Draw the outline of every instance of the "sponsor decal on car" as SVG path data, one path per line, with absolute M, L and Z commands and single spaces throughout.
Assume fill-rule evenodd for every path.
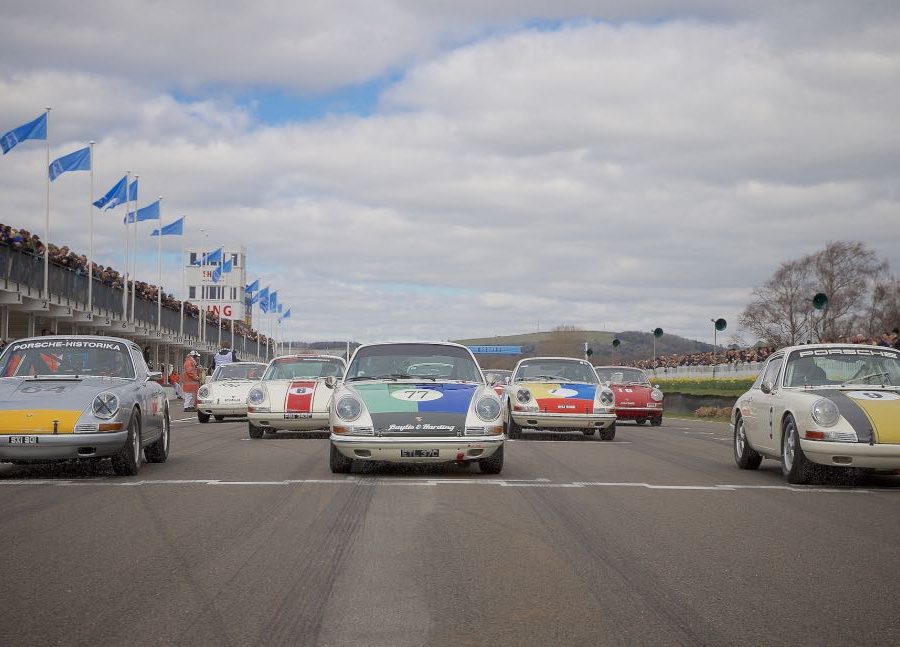
M 313 407 L 315 391 L 318 383 L 317 381 L 304 380 L 305 381 L 292 381 L 286 392 L 284 408 L 285 413 L 310 413 Z
M 597 386 L 593 384 L 549 383 L 531 383 L 527 382 L 522 385 L 529 390 L 537 403 L 540 412 L 551 413 L 592 413 Z
M 13 352 L 20 350 L 46 348 L 74 348 L 97 349 L 125 351 L 126 349 L 124 345 L 116 342 L 80 340 L 49 340 L 45 341 L 35 341 L 15 343 L 12 347 Z

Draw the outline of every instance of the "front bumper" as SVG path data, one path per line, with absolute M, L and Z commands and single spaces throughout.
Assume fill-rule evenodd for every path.
M 617 407 L 614 412 L 619 419 L 625 419 L 629 420 L 638 419 L 643 419 L 655 417 L 661 417 L 663 413 L 663 408 L 661 407 Z
M 124 446 L 128 436 L 128 430 L 119 432 L 107 432 L 83 434 L 8 434 L 0 435 L 0 461 L 42 461 L 108 457 L 118 454 Z M 24 436 L 36 435 L 38 440 L 37 444 L 10 444 L 10 436 Z
M 210 415 L 243 416 L 247 414 L 247 407 L 246 402 L 235 402 L 217 403 L 210 401 L 198 401 L 196 407 L 199 412 Z
M 868 468 L 877 469 L 900 469 L 900 444 L 879 444 L 832 442 L 800 439 L 800 444 L 803 452 L 809 460 L 815 463 L 832 466 Z
M 415 437 L 404 438 L 392 437 L 350 436 L 331 433 L 330 439 L 333 446 L 345 457 L 356 460 L 381 461 L 400 463 L 439 463 L 481 459 L 489 457 L 502 447 L 505 437 L 501 435 L 486 438 L 472 437 L 427 438 Z M 402 456 L 402 451 L 438 450 L 438 457 L 419 457 Z
M 522 427 L 543 429 L 570 430 L 579 430 L 592 428 L 597 429 L 606 429 L 615 423 L 617 418 L 614 413 L 577 414 L 573 413 L 551 413 L 511 411 L 510 414 L 515 423 Z
M 329 414 L 325 412 L 314 412 L 310 414 L 286 414 L 282 412 L 272 412 L 268 413 L 248 412 L 247 417 L 249 422 L 257 427 L 270 430 L 301 431 L 321 430 L 329 427 Z M 285 415 L 299 415 L 310 416 L 307 418 L 285 418 Z

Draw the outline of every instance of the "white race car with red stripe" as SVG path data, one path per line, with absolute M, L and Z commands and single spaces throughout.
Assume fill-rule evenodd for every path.
M 343 375 L 346 364 L 342 358 L 328 355 L 289 355 L 275 358 L 269 363 L 261 381 L 251 388 L 247 396 L 248 426 L 250 438 L 262 438 L 265 433 L 274 433 L 280 430 L 303 431 L 326 429 L 329 423 L 329 409 L 336 382 Z

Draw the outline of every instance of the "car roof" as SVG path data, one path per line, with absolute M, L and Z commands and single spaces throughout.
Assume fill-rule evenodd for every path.
M 851 347 L 856 349 L 860 348 L 864 349 L 884 351 L 897 350 L 890 348 L 881 346 L 866 344 L 859 344 L 848 342 L 846 343 L 830 343 L 808 344 L 798 345 L 781 348 L 772 353 L 773 355 L 777 353 L 787 353 L 798 350 L 817 350 L 822 349 L 845 348 Z

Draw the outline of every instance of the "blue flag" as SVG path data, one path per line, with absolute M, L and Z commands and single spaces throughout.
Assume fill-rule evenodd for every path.
M 14 148 L 18 143 L 29 139 L 40 140 L 47 140 L 47 112 L 32 121 L 7 132 L 0 139 L 0 144 L 3 154 L 5 154 Z
M 163 236 L 170 235 L 183 235 L 184 217 L 183 217 L 171 223 L 162 227 L 161 230 Z M 154 229 L 150 236 L 160 236 L 160 229 Z
M 51 163 L 48 170 L 50 180 L 53 181 L 60 175 L 68 171 L 87 170 L 91 170 L 91 162 L 90 147 L 85 147 L 55 160 Z
M 129 212 L 123 221 L 126 223 L 140 222 L 147 220 L 160 219 L 160 202 L 158 199 L 157 201 L 137 210 L 136 212 Z
M 250 294 L 256 292 L 259 288 L 259 279 L 256 280 L 249 284 L 245 286 L 245 293 Z
M 264 288 L 257 293 L 256 297 L 259 303 L 259 306 L 262 311 L 266 313 L 269 311 L 269 287 Z
M 126 176 L 123 176 L 106 194 L 94 202 L 93 205 L 98 208 L 112 209 L 125 201 L 126 184 L 127 180 Z
M 233 263 L 232 259 L 228 259 L 214 270 L 212 274 L 212 279 L 215 284 L 220 280 L 223 273 L 229 273 L 232 271 Z
M 273 313 L 277 311 L 277 307 L 278 303 L 277 298 L 277 291 L 271 291 L 269 297 L 269 308 Z
M 223 248 L 219 248 L 215 250 L 206 254 L 203 261 L 203 264 L 208 265 L 212 265 L 221 263 L 223 254 Z
M 288 309 L 284 311 L 280 318 L 281 320 L 288 319 L 291 317 L 291 310 L 289 307 Z
M 128 190 L 128 201 L 137 201 L 138 197 L 138 178 L 135 178 L 131 183 Z

